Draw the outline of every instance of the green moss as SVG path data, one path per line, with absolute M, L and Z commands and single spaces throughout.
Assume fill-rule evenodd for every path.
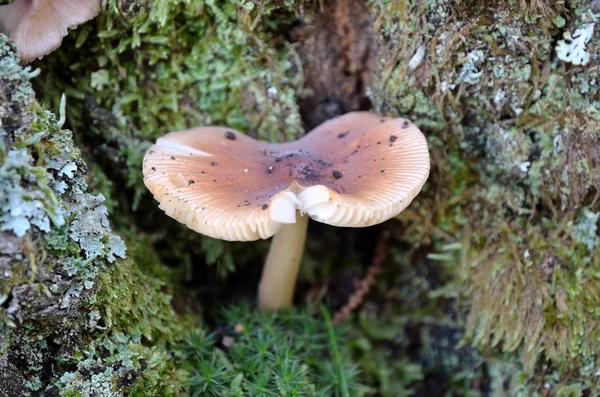
M 139 270 L 135 264 L 129 261 L 120 261 L 115 264 L 112 272 L 105 272 L 99 275 L 96 299 L 101 312 L 102 326 L 110 328 L 119 327 L 128 334 L 139 334 L 150 340 L 167 340 L 173 342 L 177 339 L 182 330 L 184 324 L 176 319 L 170 305 L 170 296 L 159 292 L 163 284 L 155 279 L 150 278 Z
M 218 333 L 210 335 L 196 331 L 188 336 L 187 343 L 182 346 L 186 367 L 192 374 L 189 380 L 192 396 L 257 395 L 307 396 L 361 396 L 368 390 L 357 382 L 357 372 L 350 358 L 345 339 L 341 339 L 342 331 L 333 329 L 326 313 L 321 317 L 316 313 L 305 310 L 274 314 L 257 311 L 243 302 L 225 309 Z
M 521 349 L 525 367 L 528 371 L 532 371 L 538 355 L 542 354 L 563 370 L 576 368 L 597 355 L 598 344 L 593 324 L 597 316 L 596 303 L 600 297 L 595 291 L 598 264 L 588 259 L 599 254 L 589 251 L 565 231 L 568 227 L 549 224 L 544 227 L 519 226 L 514 223 L 511 227 L 522 235 L 527 235 L 531 240 L 526 242 L 515 236 L 514 231 L 508 230 L 496 239 L 505 243 L 504 247 L 496 243 L 491 247 L 481 247 L 478 259 L 466 259 L 473 269 L 467 270 L 474 302 L 468 326 L 474 342 L 493 346 L 501 343 L 505 351 Z
M 68 61 L 67 51 L 53 55 L 49 62 L 57 68 L 45 68 L 40 83 L 46 96 L 58 100 L 60 92 L 65 91 L 68 98 L 67 120 L 77 131 L 89 127 L 105 141 L 118 142 L 120 154 L 128 167 L 128 186 L 141 187 L 141 159 L 150 142 L 169 131 L 210 124 L 226 125 L 273 140 L 289 139 L 303 132 L 294 95 L 302 80 L 295 77 L 296 62 L 291 51 L 268 33 L 279 25 L 293 21 L 293 13 L 279 11 L 277 6 L 248 2 L 240 6 L 234 2 L 196 1 L 181 0 L 174 2 L 163 1 L 150 7 L 144 2 L 120 3 L 110 2 L 96 20 L 76 32 L 75 45 L 78 54 L 74 62 Z M 68 81 L 60 78 L 65 62 L 70 64 Z M 75 76 L 79 84 L 74 87 L 69 86 Z M 95 121 L 90 127 L 87 123 L 89 119 Z

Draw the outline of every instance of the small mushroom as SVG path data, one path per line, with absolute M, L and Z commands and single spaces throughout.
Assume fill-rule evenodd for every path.
M 12 3 L 0 6 L 0 31 L 4 33 L 17 44 L 21 60 L 28 62 L 48 54 L 60 46 L 63 37 L 68 34 L 67 28 L 74 28 L 98 15 L 100 0 L 16 0 Z
M 229 128 L 205 127 L 170 133 L 158 139 L 156 143 L 145 155 L 143 164 L 144 182 L 167 215 L 200 233 L 215 238 L 232 241 L 250 241 L 274 236 L 264 267 L 258 293 L 259 307 L 273 310 L 290 307 L 306 238 L 308 218 L 334 226 L 363 227 L 379 224 L 395 216 L 405 208 L 420 191 L 428 176 L 430 165 L 427 142 L 420 130 L 411 122 L 405 128 L 406 120 L 386 118 L 367 112 L 355 112 L 327 121 L 297 141 L 280 144 L 263 143 L 236 131 L 236 140 L 226 138 Z M 376 145 L 383 141 L 389 142 L 393 135 L 393 145 Z M 344 140 L 339 138 L 341 132 L 346 133 Z

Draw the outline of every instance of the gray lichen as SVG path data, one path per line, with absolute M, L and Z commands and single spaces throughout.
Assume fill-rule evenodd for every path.
M 168 296 L 160 291 L 160 283 L 140 273 L 135 264 L 126 258 L 126 248 L 122 239 L 111 230 L 103 197 L 90 194 L 85 180 L 86 166 L 73 144 L 71 132 L 61 129 L 54 115 L 40 106 L 34 98 L 29 80 L 34 74 L 17 62 L 16 53 L 4 35 L 0 34 L 0 301 L 0 391 L 10 396 L 44 393 L 81 396 L 101 392 L 105 395 L 119 395 L 127 388 L 135 388 L 138 380 L 153 394 L 166 387 L 174 392 L 182 387 L 178 374 L 170 368 L 166 343 L 175 341 L 178 329 Z M 157 383 L 155 377 L 163 377 L 165 382 Z M 144 371 L 151 364 L 152 371 Z M 143 291 L 142 297 L 133 297 Z M 163 358 L 157 363 L 157 355 Z
M 77 195 L 75 203 L 69 207 L 67 217 L 73 217 L 69 229 L 69 236 L 80 245 L 84 251 L 87 258 L 94 258 L 106 255 L 107 261 L 111 263 L 115 261 L 116 257 L 125 258 L 125 252 L 126 248 L 122 240 L 118 236 L 111 234 L 107 210 L 103 203 L 105 198 L 101 195 L 95 196 L 86 193 L 81 195 Z
M 54 226 L 59 227 L 65 222 L 61 214 L 53 214 L 56 200 L 52 192 L 48 191 L 48 187 L 43 185 L 46 181 L 39 181 L 34 175 L 41 170 L 30 167 L 32 160 L 26 149 L 15 149 L 7 152 L 2 165 L 0 167 L 0 176 L 4 182 L 0 188 L 0 206 L 2 215 L 0 215 L 0 230 L 7 231 L 13 231 L 17 236 L 22 237 L 34 226 L 45 232 L 50 231 L 50 216 L 53 216 Z M 28 184 L 37 184 L 39 189 L 31 191 L 21 187 L 24 182 Z

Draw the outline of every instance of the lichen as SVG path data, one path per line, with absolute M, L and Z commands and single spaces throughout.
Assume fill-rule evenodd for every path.
M 34 75 L 17 62 L 16 52 L 0 33 L 0 160 L 0 209 L 2 274 L 0 296 L 3 304 L 0 308 L 0 390 L 11 395 L 60 392 L 64 395 L 88 395 L 94 391 L 117 396 L 127 388 L 138 388 L 149 396 L 169 389 L 173 395 L 183 388 L 182 372 L 175 369 L 167 346 L 176 342 L 180 329 L 168 295 L 161 291 L 161 283 L 139 272 L 136 264 L 127 258 L 123 240 L 112 231 L 103 197 L 89 194 L 85 178 L 86 166 L 74 145 L 70 131 L 60 129 L 57 119 L 34 99 L 29 80 Z
M 69 207 L 67 216 L 73 217 L 69 227 L 69 237 L 78 243 L 85 253 L 86 258 L 92 258 L 106 256 L 108 262 L 111 263 L 115 261 L 116 257 L 125 258 L 126 247 L 119 236 L 110 235 L 110 229 L 107 210 L 103 203 L 105 198 L 101 195 L 95 196 L 88 194 L 77 195 L 76 201 Z M 108 234 L 107 241 L 103 241 Z
M 5 55 L 0 61 L 0 77 L 7 85 L 0 102 L 0 115 L 2 123 L 0 125 L 0 147 L 2 151 L 0 155 L 0 176 L 4 182 L 0 187 L 0 230 L 11 231 L 21 237 L 34 226 L 43 231 L 50 231 L 51 222 L 57 228 L 64 223 L 64 216 L 56 210 L 57 198 L 50 188 L 50 184 L 54 182 L 54 177 L 47 174 L 43 168 L 36 165 L 26 146 L 37 144 L 43 137 L 43 132 L 36 133 L 26 136 L 16 133 L 14 142 L 10 142 L 10 133 L 25 121 L 20 113 L 21 108 L 32 102 L 33 92 L 30 85 L 18 84 L 23 80 L 27 80 L 36 74 L 30 67 L 22 68 L 14 58 L 10 56 L 12 50 L 4 38 L 0 44 L 0 52 Z M 38 114 L 39 118 L 47 118 L 48 114 Z
M 15 149 L 7 152 L 0 170 L 0 174 L 5 183 L 2 184 L 0 195 L 0 205 L 2 212 L 0 219 L 0 230 L 7 231 L 13 231 L 17 236 L 22 237 L 34 226 L 45 232 L 50 231 L 50 220 L 49 213 L 54 219 L 54 226 L 61 226 L 65 221 L 60 214 L 54 214 L 53 205 L 57 200 L 47 189 L 46 180 L 37 181 L 35 175 L 40 173 L 40 168 L 29 167 L 32 160 L 28 152 L 24 149 Z M 32 192 L 22 187 L 23 179 L 29 183 L 37 184 L 40 189 Z M 23 176 L 31 176 L 29 180 Z
M 162 284 L 140 272 L 136 265 L 129 261 L 116 261 L 111 272 L 102 272 L 97 279 L 98 285 L 95 291 L 95 310 L 90 312 L 88 318 L 89 327 L 97 331 L 96 338 L 77 353 L 76 369 L 64 373 L 56 385 L 62 396 L 76 391 L 88 396 L 93 391 L 106 390 L 111 396 L 114 391 L 121 395 L 129 395 L 137 393 L 141 395 L 176 395 L 185 389 L 186 370 L 176 368 L 174 358 L 167 349 L 168 343 L 175 344 L 180 338 L 183 332 L 183 324 L 189 322 L 185 319 L 175 320 L 170 304 L 170 296 L 157 292 Z
M 568 31 L 563 34 L 563 40 L 558 41 L 556 48 L 557 56 L 562 60 L 577 65 L 586 65 L 589 61 L 590 56 L 585 47 L 592 37 L 594 32 L 594 23 L 589 23 L 581 28 L 576 29 L 574 33 L 572 34 Z
M 436 1 L 424 6 L 418 2 L 372 2 L 371 9 L 380 24 L 379 43 L 382 48 L 382 60 L 370 91 L 376 110 L 413 119 L 427 134 L 435 164 L 426 191 L 398 218 L 406 228 L 403 238 L 427 251 L 439 263 L 455 267 L 456 279 L 445 288 L 467 303 L 466 339 L 479 348 L 510 352 L 521 360 L 521 370 L 531 378 L 545 372 L 547 388 L 556 393 L 597 393 L 594 375 L 580 370 L 588 365 L 595 366 L 599 356 L 595 325 L 598 282 L 597 220 L 598 204 L 595 197 L 600 190 L 597 139 L 598 121 L 596 72 L 583 66 L 566 69 L 552 57 L 553 45 L 562 34 L 561 23 L 547 24 L 530 14 L 525 18 L 511 11 L 508 2 L 489 7 L 478 1 L 453 5 L 447 1 Z M 550 14 L 565 19 L 567 27 L 585 22 L 596 5 L 579 1 L 569 3 L 571 19 L 558 7 Z M 530 382 L 516 378 L 510 387 L 516 394 L 531 395 L 537 391 Z M 408 66 L 417 48 L 428 48 L 422 62 L 413 70 Z M 595 54 L 600 42 L 593 36 L 587 45 L 588 53 Z M 407 17 L 398 21 L 394 15 L 399 12 Z M 415 101 L 417 91 L 424 99 Z

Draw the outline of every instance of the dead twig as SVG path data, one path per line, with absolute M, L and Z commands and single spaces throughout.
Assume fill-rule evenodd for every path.
M 347 302 L 339 311 L 335 313 L 333 320 L 333 325 L 338 325 L 348 317 L 357 307 L 361 305 L 367 293 L 369 292 L 375 281 L 375 277 L 380 273 L 381 267 L 386 256 L 389 243 L 389 237 L 385 234 L 379 239 L 372 262 L 367 271 L 365 278 L 360 281 L 356 290 L 350 297 Z

